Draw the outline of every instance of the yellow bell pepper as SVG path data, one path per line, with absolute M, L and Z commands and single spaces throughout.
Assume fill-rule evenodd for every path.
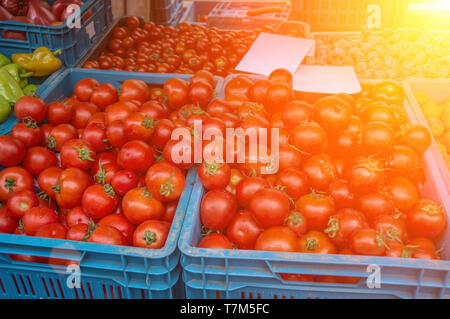
M 11 56 L 13 63 L 17 64 L 23 67 L 27 72 L 33 72 L 33 76 L 37 77 L 46 76 L 50 75 L 62 67 L 62 61 L 55 55 L 61 54 L 61 50 L 51 52 L 48 48 L 44 47 L 40 47 L 32 53 L 16 53 Z

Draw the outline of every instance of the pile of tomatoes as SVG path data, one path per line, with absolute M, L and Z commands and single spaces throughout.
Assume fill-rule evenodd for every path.
M 446 213 L 440 204 L 420 196 L 419 189 L 425 178 L 420 159 L 431 143 L 430 133 L 423 127 L 409 124 L 402 103 L 404 96 L 401 86 L 389 81 L 371 85 L 363 85 L 363 91 L 356 95 L 322 95 L 293 92 L 291 75 L 286 70 L 277 70 L 267 79 L 252 79 L 244 75 L 235 76 L 225 87 L 226 99 L 220 100 L 222 113 L 237 113 L 241 128 L 267 129 L 279 128 L 279 169 L 275 174 L 263 175 L 260 168 L 272 165 L 276 150 L 258 141 L 259 150 L 264 149 L 253 162 L 246 151 L 244 162 L 238 163 L 234 154 L 235 164 L 217 161 L 203 162 L 199 168 L 199 179 L 207 191 L 201 202 L 200 215 L 202 226 L 202 238 L 198 244 L 199 248 L 236 249 L 287 252 L 381 256 L 428 259 L 439 259 L 435 243 L 447 227 Z M 312 280 L 301 276 L 284 275 L 290 280 Z M 214 100 L 205 108 L 216 110 L 219 100 Z M 337 280 L 319 277 L 315 280 Z
M 264 30 L 246 31 L 224 31 L 213 27 L 207 28 L 201 25 L 191 25 L 186 22 L 181 22 L 178 27 L 157 25 L 152 22 L 146 22 L 143 26 L 138 17 L 131 17 L 126 20 L 126 25 L 114 28 L 112 38 L 107 47 L 96 60 L 86 62 L 83 67 L 91 69 L 123 70 L 131 72 L 174 73 L 192 74 L 201 69 L 206 70 L 218 76 L 225 76 L 229 74 L 246 53 L 261 32 L 274 32 L 273 28 L 266 26 Z
M 12 129 L 9 135 L 0 135 L 0 165 L 4 167 L 0 172 L 0 233 L 5 233 L 115 245 L 125 245 L 153 249 L 164 247 L 177 207 L 178 201 L 185 187 L 186 169 L 174 165 L 161 155 L 171 147 L 171 134 L 175 127 L 171 113 L 179 114 L 179 108 L 192 102 L 202 104 L 212 98 L 216 80 L 210 73 L 201 72 L 192 77 L 190 82 L 175 78 L 168 80 L 163 87 L 153 87 L 140 80 L 126 80 L 118 90 L 109 83 L 100 84 L 97 80 L 90 78 L 83 79 L 75 85 L 73 95 L 65 100 L 51 102 L 47 105 L 39 97 L 25 96 L 16 103 L 14 111 L 19 122 Z M 12 256 L 17 259 L 35 262 L 64 263 L 65 261 L 27 256 Z

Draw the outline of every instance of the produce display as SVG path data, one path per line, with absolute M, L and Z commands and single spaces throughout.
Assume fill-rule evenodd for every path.
M 437 142 L 446 164 L 450 171 L 450 96 L 442 101 L 437 101 L 428 97 L 426 93 L 422 92 L 416 92 L 415 97 L 421 108 L 423 114 L 427 120 L 428 124 L 433 135 Z
M 384 29 L 377 31 L 372 31 L 364 28 L 360 33 L 315 33 L 316 43 L 315 59 L 314 64 L 321 65 L 346 66 L 354 66 L 359 77 L 365 79 L 388 79 L 399 80 L 409 77 L 446 78 L 450 76 L 450 32 L 431 32 L 408 29 Z
M 192 109 L 192 103 L 203 105 L 203 101 L 211 99 L 215 85 L 215 79 L 210 73 L 202 71 L 194 75 L 189 83 L 181 79 L 171 79 L 162 87 L 150 87 L 142 81 L 130 79 L 124 82 L 118 91 L 113 85 L 88 78 L 79 81 L 73 89 L 73 95 L 63 101 L 53 101 L 47 105 L 37 96 L 22 96 L 16 103 L 14 112 L 19 122 L 12 129 L 9 135 L 0 135 L 0 165 L 4 167 L 0 172 L 0 233 L 72 240 L 155 249 L 163 248 L 169 232 L 179 199 L 185 187 L 186 167 L 176 167 L 164 154 L 174 146 L 170 140 L 172 131 L 179 125 L 180 120 L 176 120 L 181 108 L 185 111 Z M 31 262 L 46 262 L 54 264 L 65 264 L 70 261 L 14 255 L 12 259 Z
M 7 21 L 20 22 L 26 24 L 33 24 L 47 26 L 56 26 L 60 25 L 66 21 L 68 17 L 72 15 L 79 8 L 85 3 L 83 1 L 75 0 L 57 0 L 51 6 L 46 0 L 2 0 L 0 3 L 0 21 Z M 25 32 L 19 31 L 6 30 L 2 32 L 2 39 L 28 40 Z
M 190 123 L 193 117 L 204 117 L 202 125 L 214 125 L 220 131 L 230 126 L 257 129 L 279 128 L 279 170 L 273 175 L 262 175 L 261 168 L 273 165 L 269 146 L 259 143 L 258 149 L 266 148 L 253 164 L 247 147 L 244 162 L 225 163 L 218 160 L 204 161 L 199 167 L 199 179 L 207 191 L 200 206 L 203 237 L 197 246 L 201 248 L 259 250 L 265 251 L 378 256 L 426 259 L 439 259 L 439 249 L 434 241 L 442 234 L 447 224 L 446 213 L 440 204 L 419 195 L 419 187 L 425 181 L 420 160 L 432 141 L 427 128 L 409 124 L 402 103 L 404 96 L 403 88 L 391 81 L 382 81 L 377 84 L 365 85 L 362 92 L 353 96 L 344 94 L 321 96 L 309 95 L 306 103 L 304 95 L 292 92 L 292 76 L 285 70 L 276 70 L 268 79 L 254 80 L 244 75 L 237 75 L 225 85 L 225 100 L 214 100 L 205 106 L 201 115 L 192 115 L 185 120 Z M 289 281 L 356 282 L 358 278 L 313 277 L 285 275 Z M 228 124 L 221 117 L 236 119 Z
M 89 61 L 84 64 L 83 68 L 94 69 L 122 70 L 134 72 L 167 73 L 179 73 L 192 74 L 201 69 L 208 71 L 219 76 L 225 76 L 232 72 L 234 68 L 246 53 L 261 32 L 274 32 L 273 27 L 267 26 L 262 30 L 246 31 L 226 31 L 215 28 L 207 28 L 201 25 L 192 25 L 187 22 L 181 22 L 177 27 L 156 25 L 152 22 L 146 22 L 142 25 L 138 17 L 129 17 L 125 26 L 114 28 L 113 37 L 109 42 L 107 49 L 94 61 Z

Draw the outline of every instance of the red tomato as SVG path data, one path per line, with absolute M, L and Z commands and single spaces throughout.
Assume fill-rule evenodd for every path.
M 28 171 L 21 167 L 9 167 L 0 171 L 0 201 L 6 201 L 15 194 L 21 191 L 26 190 L 33 190 L 34 184 L 34 180 L 32 175 Z
M 272 114 L 277 112 L 282 111 L 286 104 L 287 104 L 293 100 L 293 93 L 291 87 L 283 83 L 273 83 L 267 90 L 264 103 L 265 107 L 268 112 Z
M 61 149 L 60 156 L 61 166 L 65 168 L 71 168 L 69 167 L 78 168 L 87 171 L 91 169 L 96 160 L 96 153 L 89 143 L 84 141 L 80 139 L 75 139 L 67 141 L 63 144 Z
M 62 173 L 63 169 L 59 167 L 55 166 L 52 166 L 47 168 L 40 173 L 37 181 L 40 189 L 52 199 L 55 199 L 55 192 L 54 188 L 56 188 L 58 183 L 58 176 Z
M 34 120 L 37 124 L 41 123 L 44 119 L 46 115 L 47 111 L 47 106 L 43 100 L 37 97 L 29 96 L 30 95 L 25 95 L 18 100 L 14 106 L 14 112 L 16 117 L 19 122 L 21 122 L 25 119 L 30 120 L 28 119 Z
M 56 102 L 51 102 L 48 106 L 46 118 L 48 123 L 55 125 L 57 125 L 70 122 L 70 121 L 72 117 L 72 107 L 68 103 L 60 102 L 54 101 Z
M 137 227 L 133 235 L 133 246 L 138 247 L 152 249 L 158 249 L 163 248 L 167 239 L 170 229 L 170 224 L 163 221 L 150 220 L 144 222 Z
M 222 230 L 226 228 L 230 222 L 236 212 L 237 208 L 237 202 L 234 196 L 224 190 L 212 190 L 203 197 L 200 209 L 200 217 L 204 226 L 214 231 L 217 230 Z
M 168 102 L 169 107 L 174 110 L 179 108 L 184 105 L 187 104 L 189 96 L 189 84 L 182 79 L 176 78 L 172 78 L 165 82 L 164 87 L 164 91 L 167 96 Z
M 122 206 L 125 217 L 133 224 L 138 225 L 145 221 L 150 220 L 158 220 L 162 215 L 164 210 L 164 206 L 158 199 L 154 198 L 146 187 L 140 188 L 135 188 L 127 192 L 122 201 Z
M 124 240 L 123 236 L 121 232 L 115 228 L 108 226 L 102 225 L 98 225 L 98 226 L 91 234 L 88 240 L 88 242 L 95 243 L 111 245 L 122 245 L 124 244 Z
M 430 200 L 421 199 L 415 206 L 407 215 L 407 221 L 408 229 L 413 236 L 421 237 L 434 238 L 438 236 L 443 232 L 447 225 L 447 221 L 446 214 L 442 206 Z
M 300 213 L 296 211 L 291 211 L 285 221 L 284 227 L 285 226 L 289 227 L 292 230 L 299 236 L 301 236 L 305 234 L 308 229 L 308 226 L 306 218 Z
M 78 135 L 76 128 L 70 124 L 60 124 L 55 127 L 51 130 L 46 142 L 49 149 L 56 152 L 60 152 L 62 147 L 64 143 L 70 140 L 77 139 Z
M 92 103 L 98 106 L 101 111 L 105 110 L 107 106 L 111 105 L 118 101 L 118 93 L 116 88 L 111 84 L 107 83 L 102 83 L 99 87 L 95 89 L 91 96 L 90 101 Z
M 331 240 L 337 247 L 344 248 L 348 246 L 348 242 L 355 232 L 362 229 L 368 228 L 368 224 L 365 216 L 361 213 L 353 209 L 349 208 L 345 208 L 338 211 L 335 215 L 331 216 L 328 222 L 328 227 L 324 231 L 328 236 Z
M 147 172 L 145 179 L 146 185 L 154 197 L 163 202 L 171 202 L 179 199 L 184 189 L 185 185 L 185 177 L 180 169 L 166 162 L 158 162 L 151 167 Z
M 112 178 L 110 183 L 114 190 L 118 195 L 123 196 L 129 191 L 134 188 L 136 188 L 138 183 L 138 179 L 137 175 L 133 172 L 131 171 L 123 170 L 114 174 Z
M 92 123 L 87 125 L 82 134 L 82 140 L 88 142 L 91 147 L 97 152 L 102 152 L 107 151 L 110 145 L 107 139 L 106 131 L 106 127 L 104 123 Z
M 149 145 L 141 141 L 135 140 L 129 142 L 122 146 L 117 156 L 117 162 L 120 166 L 126 170 L 132 171 L 136 173 L 145 173 L 152 164 L 154 159 L 152 149 Z
M 0 135 L 0 166 L 10 167 L 19 165 L 23 160 L 26 154 L 26 148 L 22 141 L 16 138 L 12 137 L 8 135 Z
M 128 116 L 124 123 L 124 129 L 125 135 L 128 140 L 139 140 L 144 142 L 149 141 L 153 134 L 157 123 L 153 118 L 142 112 L 135 112 Z
M 23 122 L 15 124 L 12 128 L 10 135 L 11 137 L 16 138 L 23 142 L 27 148 L 41 145 L 42 141 L 42 138 L 40 129 L 34 121 L 30 120 L 23 120 Z
M 289 143 L 294 146 L 301 151 L 310 154 L 316 154 L 321 152 L 324 148 L 327 140 L 327 136 L 325 132 L 320 125 L 314 122 L 302 122 L 294 128 L 291 134 L 289 139 Z
M 288 70 L 281 68 L 273 71 L 269 76 L 269 80 L 270 80 L 274 83 L 283 83 L 291 87 L 293 86 L 293 75 Z
M 205 162 L 199 166 L 198 171 L 199 178 L 202 184 L 207 190 L 220 189 L 225 189 L 229 183 L 231 175 L 231 170 L 228 164 L 224 163 L 216 163 L 218 162 L 209 163 Z
M 358 211 L 362 212 L 369 220 L 373 220 L 382 215 L 393 215 L 395 211 L 395 207 L 390 199 L 384 195 L 379 193 L 370 193 L 360 197 L 357 201 L 356 207 Z
M 298 245 L 297 236 L 295 232 L 289 228 L 284 226 L 275 226 L 265 230 L 261 234 L 256 241 L 255 246 L 255 250 L 265 251 L 284 252 L 298 252 Z
M 122 233 L 125 245 L 130 245 L 132 242 L 133 236 L 135 229 L 135 228 L 124 216 L 116 214 L 112 214 L 107 216 L 106 216 L 99 221 L 98 225 L 108 226 L 116 229 Z
M 116 210 L 118 203 L 118 198 L 110 184 L 100 185 L 98 184 L 90 186 L 84 191 L 81 202 L 83 209 L 88 216 L 96 220 L 104 217 L 107 215 L 111 214 Z
M 336 179 L 338 175 L 337 170 L 330 156 L 326 154 L 319 154 L 311 157 L 306 161 L 303 167 L 303 171 L 308 175 L 310 187 L 314 189 L 322 191 L 326 191 L 330 182 Z
M 356 200 L 356 196 L 351 190 L 349 185 L 347 181 L 343 180 L 332 180 L 328 186 L 328 194 L 334 198 L 336 209 L 348 208 L 352 208 L 354 205 Z
M 9 234 L 13 233 L 17 226 L 17 222 L 11 217 L 9 212 L 8 212 L 7 208 L 2 206 L 1 208 L 0 206 L 0 233 Z
M 281 190 L 264 188 L 254 194 L 251 199 L 249 208 L 256 221 L 265 228 L 275 226 L 281 226 L 289 214 L 290 204 L 288 197 Z
M 312 105 L 306 102 L 302 101 L 292 101 L 285 106 L 282 115 L 282 119 L 283 123 L 288 129 L 292 129 L 299 125 L 303 122 L 307 122 L 313 120 L 314 116 L 314 109 Z
M 327 96 L 317 101 L 314 106 L 314 115 L 315 119 L 321 126 L 325 130 L 331 132 L 336 132 L 344 129 L 349 125 L 352 114 L 351 106 L 344 100 L 336 96 Z
M 91 220 L 82 207 L 83 206 L 79 206 L 72 208 L 66 216 L 66 222 L 68 227 L 70 228 L 74 226 L 79 224 L 83 224 L 87 225 L 89 224 Z
M 38 177 L 42 171 L 50 167 L 58 165 L 58 160 L 55 154 L 46 148 L 38 146 L 39 147 L 35 147 L 29 148 L 22 164 L 24 168 L 28 170 L 32 174 L 36 177 Z
M 74 89 L 74 93 L 79 101 L 82 102 L 89 102 L 91 98 L 92 93 L 94 92 L 96 88 L 100 86 L 100 84 L 97 80 L 90 78 L 86 78 L 81 80 L 76 84 Z
M 263 231 L 260 225 L 256 222 L 249 210 L 241 210 L 233 217 L 228 226 L 226 230 L 226 234 L 229 239 L 235 244 L 238 249 L 246 249 L 253 250 L 256 242 L 256 241 L 259 236 Z
M 216 233 L 212 233 L 202 238 L 198 245 L 198 248 L 213 249 L 233 249 L 233 247 L 229 239 L 225 236 L 221 234 Z
M 365 229 L 360 229 L 354 234 L 350 240 L 350 247 L 353 252 L 358 255 L 377 256 L 384 256 L 385 252 L 388 247 L 383 240 L 381 235 L 376 230 L 367 228 Z
M 237 184 L 236 189 L 236 197 L 238 201 L 239 205 L 245 208 L 249 208 L 251 199 L 253 198 L 254 194 L 265 187 L 270 186 L 266 179 L 260 177 L 251 177 L 243 179 Z
M 330 240 L 327 235 L 322 232 L 313 230 L 308 232 L 303 236 L 299 240 L 299 251 L 303 253 L 326 254 L 336 254 L 336 248 Z
M 32 236 L 36 234 L 43 226 L 58 223 L 58 215 L 52 210 L 48 208 L 42 207 L 33 207 L 25 213 L 22 219 L 24 230 L 27 235 Z
M 313 192 L 299 198 L 296 202 L 296 209 L 304 215 L 307 221 L 310 230 L 317 230 L 321 231 L 326 228 L 330 217 L 335 213 L 335 207 L 334 200 L 329 196 L 324 195 Z
M 35 237 L 39 237 L 57 239 L 65 239 L 66 237 L 67 230 L 66 229 L 63 225 L 56 223 L 52 223 L 54 224 L 49 224 L 42 227 L 36 232 Z
M 7 202 L 6 206 L 11 217 L 17 220 L 20 220 L 28 210 L 39 205 L 39 201 L 36 195 L 30 190 L 24 190 L 19 192 L 18 192 L 9 198 Z
M 137 101 L 141 103 L 145 103 L 148 100 L 150 91 L 146 83 L 140 80 L 126 80 L 122 85 L 120 89 L 121 93 L 119 97 L 120 101 Z
M 120 148 L 128 141 L 125 134 L 124 121 L 120 120 L 118 120 L 109 124 L 106 129 L 106 136 L 110 144 L 115 147 Z
M 81 103 L 74 106 L 72 110 L 73 114 L 72 115 L 71 123 L 75 128 L 80 129 L 85 128 L 87 124 L 94 114 L 98 112 L 99 111 L 98 107 L 94 104 L 85 102 L 86 103 Z
M 80 169 L 76 168 L 68 168 L 61 172 L 57 180 L 58 183 L 55 189 L 55 197 L 58 204 L 60 208 L 73 208 L 81 205 L 82 196 L 86 188 L 91 185 L 91 181 L 89 175 L 84 171 Z

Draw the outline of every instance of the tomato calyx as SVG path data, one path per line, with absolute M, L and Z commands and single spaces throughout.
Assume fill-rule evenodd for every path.
M 58 177 L 56 181 L 57 185 L 51 188 L 54 190 L 55 194 L 60 194 L 61 192 L 61 186 L 60 182 Z
M 217 175 L 217 171 L 225 165 L 222 163 L 217 163 L 215 160 L 214 162 L 210 164 L 206 162 L 203 162 L 203 164 L 206 168 L 206 174 L 209 175 Z
M 51 149 L 55 149 L 57 145 L 56 140 L 52 135 L 49 135 L 47 139 L 47 148 Z
M 104 184 L 103 188 L 106 194 L 110 196 L 110 197 L 114 197 L 116 195 L 114 190 L 112 186 L 109 184 Z
M 248 175 L 241 171 L 241 174 L 246 178 L 255 177 L 257 176 L 257 172 L 256 172 L 255 168 L 252 168 L 252 170 L 250 174 Z
M 153 198 L 153 196 L 147 187 L 143 187 L 142 189 L 142 193 L 144 197 L 149 198 Z
M 23 124 L 28 128 L 36 129 L 38 126 L 36 121 L 35 121 L 31 118 L 24 118 L 22 121 Z
M 150 245 L 155 242 L 156 242 L 156 234 L 155 232 L 151 232 L 148 230 L 146 230 L 143 237 L 142 238 L 146 243 L 146 245 Z
M 78 158 L 85 161 L 90 161 L 94 162 L 95 161 L 94 159 L 90 157 L 90 153 L 95 153 L 92 151 L 87 149 L 85 145 L 84 144 L 83 148 L 79 148 L 74 146 L 72 148 L 77 151 L 78 151 Z
M 150 119 L 148 115 L 145 115 L 141 125 L 147 129 L 153 129 L 157 126 L 158 122 L 159 121 L 155 121 L 155 119 L 151 118 Z
M 173 170 L 171 175 L 169 179 L 166 183 L 161 184 L 160 191 L 160 195 L 165 197 L 169 197 L 171 193 L 175 192 L 174 184 L 172 182 L 174 175 L 175 171 Z
M 21 234 L 25 234 L 25 232 L 23 222 L 21 218 L 19 221 L 19 225 L 18 229 Z
M 432 216 L 441 214 L 441 207 L 438 206 L 433 204 L 427 204 L 421 207 L 421 211 L 425 212 L 429 215 Z
M 419 248 L 419 246 L 415 245 L 406 245 L 408 246 L 404 246 L 402 249 L 401 257 L 404 258 L 411 258 L 411 257 L 413 253 L 422 250 L 417 248 Z
M 315 250 L 318 246 L 317 240 L 314 238 L 309 238 L 305 237 L 306 243 L 306 249 L 309 250 L 313 250 L 311 251 Z
M 82 241 L 86 241 L 90 238 L 92 234 L 98 226 L 95 222 L 91 219 L 89 223 L 88 224 L 88 229 L 86 231 L 85 236 L 80 240 Z
M 104 184 L 106 183 L 105 178 L 106 180 L 106 169 L 103 169 L 103 168 L 100 161 L 99 164 L 99 171 L 98 173 L 94 175 L 94 179 L 97 179 L 97 183 L 100 184 Z
M 8 188 L 8 194 L 10 194 L 16 185 L 16 183 L 15 179 L 11 178 L 6 178 L 5 181 L 5 185 L 4 185 L 7 190 Z
M 49 205 L 48 207 L 51 208 L 51 203 L 52 199 L 51 198 L 48 194 L 43 191 L 42 191 L 37 194 L 42 200 L 47 201 L 48 201 Z
M 303 220 L 300 213 L 296 211 L 293 211 L 286 219 L 286 221 L 291 221 L 291 222 L 294 226 L 299 224 L 303 222 Z
M 153 149 L 160 155 L 155 154 L 153 155 L 154 159 L 155 164 L 156 163 L 162 161 L 164 158 L 163 152 L 160 150 L 156 148 Z
M 399 230 L 394 228 L 395 227 L 391 227 L 386 231 L 385 236 L 388 241 L 392 241 L 394 240 L 400 243 L 401 244 L 403 244 L 402 240 L 398 237 L 399 233 L 400 233 Z
M 328 224 L 329 227 L 324 230 L 324 234 L 325 233 L 331 238 L 335 238 L 340 228 L 339 225 L 339 221 L 334 217 L 330 217 Z
M 204 237 L 208 236 L 214 233 L 221 234 L 221 231 L 215 231 L 203 225 L 201 227 L 201 236 Z
M 390 248 L 385 242 L 383 239 L 382 233 L 378 232 L 376 232 L 376 243 L 379 248 L 382 248 L 383 247 L 387 249 L 391 249 Z

